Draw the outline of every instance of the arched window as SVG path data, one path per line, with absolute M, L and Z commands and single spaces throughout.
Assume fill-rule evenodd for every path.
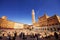
M 46 29 L 49 31 L 49 28 Z
M 55 24 L 58 25 L 58 23 Z
M 54 29 L 50 28 L 51 31 L 54 31 L 52 30 Z
M 55 32 L 56 30 L 56 28 L 52 28 L 54 29 Z
M 57 28 L 58 32 L 60 29 L 60 28 Z
M 46 31 L 46 28 L 45 29 Z
M 43 29 L 44 31 L 44 28 Z
M 53 24 L 52 24 L 53 26 L 55 25 Z

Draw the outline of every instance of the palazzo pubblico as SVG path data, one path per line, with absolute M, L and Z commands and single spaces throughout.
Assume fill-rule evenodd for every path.
M 59 31 L 60 29 L 60 16 L 55 15 L 51 16 L 51 17 L 46 14 L 42 15 L 44 16 L 38 17 L 38 21 L 35 20 L 35 13 L 33 9 L 32 11 L 32 25 L 25 24 L 21 23 L 15 22 L 8 20 L 6 16 L 2 16 L 0 19 L 0 28 L 3 29 L 20 29 L 29 28 L 33 28 L 37 30 L 40 30 L 45 31 L 43 30 L 48 31 Z

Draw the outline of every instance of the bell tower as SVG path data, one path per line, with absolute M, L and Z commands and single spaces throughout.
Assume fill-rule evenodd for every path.
M 32 22 L 33 26 L 35 22 L 35 13 L 33 8 L 32 10 Z

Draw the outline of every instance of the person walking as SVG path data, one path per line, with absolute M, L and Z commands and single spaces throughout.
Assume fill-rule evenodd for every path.
M 17 36 L 17 32 L 15 31 L 13 38 L 13 40 L 15 40 Z

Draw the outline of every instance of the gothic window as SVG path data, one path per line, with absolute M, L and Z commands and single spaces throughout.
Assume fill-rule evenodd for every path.
M 60 28 L 58 28 L 58 32 L 60 29 Z
M 52 24 L 53 26 L 55 25 L 53 24 Z
M 46 28 L 45 29 L 46 31 Z
M 49 26 L 51 26 L 50 23 Z
M 54 29 L 50 28 L 51 31 Z
M 44 31 L 44 28 L 43 29 Z
M 55 24 L 58 25 L 58 23 Z
M 46 29 L 49 30 L 49 28 Z
M 56 28 L 52 28 L 54 29 L 55 32 L 56 30 Z

